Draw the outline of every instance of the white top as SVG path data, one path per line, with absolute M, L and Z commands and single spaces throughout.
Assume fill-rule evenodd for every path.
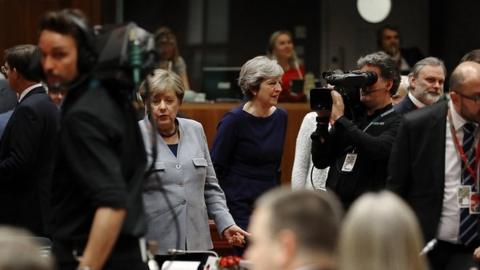
M 412 102 L 417 108 L 422 108 L 426 106 L 425 104 L 424 104 L 420 101 L 410 92 L 409 91 L 408 95 Z
M 449 122 L 447 116 L 446 127 L 445 160 L 445 183 L 444 190 L 443 205 L 437 237 L 438 239 L 454 243 L 458 242 L 460 215 L 460 209 L 457 200 L 457 190 L 461 183 L 461 168 L 462 166 L 461 159 L 455 147 L 450 129 L 451 123 Z M 463 142 L 463 125 L 467 122 L 455 109 L 451 100 L 449 102 L 449 107 L 452 117 L 453 124 L 455 128 L 457 138 L 459 142 Z M 478 140 L 478 127 L 475 132 Z M 426 239 L 424 240 L 428 241 L 431 239 Z
M 294 162 L 292 172 L 291 185 L 293 190 L 296 190 L 304 188 L 310 189 L 325 189 L 325 186 L 329 168 L 323 169 L 318 169 L 314 168 L 311 156 L 311 146 L 312 144 L 310 136 L 316 130 L 316 112 L 311 112 L 306 114 L 303 120 L 297 136 Z M 315 188 L 312 187 L 311 178 L 312 168 L 313 170 L 313 175 L 312 177 Z
M 42 87 L 42 84 L 40 83 L 36 83 L 38 84 L 35 84 L 25 89 L 21 94 L 19 98 L 18 102 L 22 102 L 21 101 L 29 92 L 38 87 Z

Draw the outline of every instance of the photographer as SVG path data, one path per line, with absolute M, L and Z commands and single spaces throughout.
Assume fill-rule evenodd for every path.
M 84 16 L 78 10 L 64 10 L 45 14 L 40 23 L 39 47 L 42 54 L 41 60 L 47 83 L 50 87 L 69 89 L 61 108 L 61 125 L 56 152 L 56 161 L 52 183 L 52 212 L 53 251 L 60 270 L 83 269 L 83 270 L 120 269 L 138 270 L 147 268 L 142 255 L 139 238 L 144 235 L 146 224 L 143 212 L 142 191 L 142 183 L 146 160 L 144 146 L 132 105 L 127 93 L 113 87 L 107 87 L 93 76 L 97 53 L 93 46 L 93 36 Z
M 357 63 L 361 71 L 375 73 L 378 78 L 375 83 L 360 89 L 360 101 L 363 109 L 356 113 L 354 122 L 344 116 L 345 110 L 344 99 L 349 97 L 343 96 L 335 90 L 331 91 L 331 95 L 333 103 L 329 117 L 333 127 L 327 131 L 328 119 L 326 122 L 320 113 L 317 119 L 317 129 L 312 135 L 312 159 L 316 168 L 323 168 L 330 167 L 326 185 L 328 190 L 335 192 L 339 197 L 345 208 L 349 207 L 358 196 L 367 191 L 379 190 L 384 188 L 387 175 L 387 165 L 390 152 L 401 118 L 392 108 L 391 97 L 399 85 L 400 77 L 393 61 L 388 55 L 382 52 L 377 52 L 360 58 Z M 353 102 L 350 98 L 350 107 Z

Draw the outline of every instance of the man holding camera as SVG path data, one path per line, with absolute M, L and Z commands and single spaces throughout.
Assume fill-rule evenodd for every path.
M 394 62 L 388 55 L 382 52 L 377 52 L 360 58 L 357 63 L 361 71 L 376 73 L 378 80 L 374 83 L 360 89 L 360 100 L 363 110 L 355 116 L 355 120 L 351 121 L 344 115 L 345 111 L 344 96 L 335 90 L 331 90 L 332 102 L 332 107 L 330 115 L 331 129 L 327 131 L 327 126 L 320 114 L 317 118 L 317 129 L 312 135 L 312 159 L 315 167 L 320 168 L 330 167 L 329 173 L 326 184 L 328 190 L 335 192 L 343 203 L 344 207 L 348 209 L 355 199 L 365 192 L 384 189 L 387 176 L 387 165 L 391 149 L 402 117 L 394 111 L 391 102 L 391 96 L 399 86 L 400 78 Z

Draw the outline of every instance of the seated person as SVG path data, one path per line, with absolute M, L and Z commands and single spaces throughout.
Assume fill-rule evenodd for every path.
M 184 60 L 181 56 L 178 47 L 177 40 L 175 35 L 170 28 L 166 27 L 159 27 L 155 33 L 155 42 L 157 51 L 159 54 L 159 60 L 158 67 L 162 69 L 169 70 L 174 72 L 181 77 L 183 83 L 186 89 L 190 89 L 189 81 L 187 74 L 187 68 L 186 64 Z
M 267 52 L 269 58 L 277 60 L 278 64 L 283 68 L 284 73 L 282 77 L 282 91 L 279 98 L 279 102 L 302 102 L 306 101 L 306 96 L 303 92 L 303 86 L 301 92 L 297 93 L 292 91 L 292 80 L 299 79 L 303 80 L 305 75 L 304 66 L 300 64 L 295 52 L 291 33 L 287 31 L 275 31 L 270 37 Z
M 324 270 L 335 269 L 334 257 L 341 216 L 341 208 L 339 202 L 329 193 L 306 190 L 291 191 L 279 188 L 266 193 L 256 202 L 256 206 L 249 229 L 252 233 L 250 244 L 246 252 L 246 258 L 251 261 L 254 270 L 292 270 L 296 269 L 313 270 Z

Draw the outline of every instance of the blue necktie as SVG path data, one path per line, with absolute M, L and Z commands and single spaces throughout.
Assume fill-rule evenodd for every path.
M 466 123 L 463 127 L 464 136 L 463 137 L 463 149 L 468 162 L 468 166 L 464 164 L 462 167 L 462 185 L 467 185 L 472 187 L 472 192 L 478 192 L 474 185 L 476 184 L 474 179 L 467 168 L 469 165 L 476 173 L 475 154 L 475 145 L 474 147 L 475 135 L 474 137 L 475 126 L 471 123 Z M 469 208 L 460 208 L 460 228 L 459 232 L 460 238 L 460 242 L 466 245 L 470 244 L 477 239 L 477 231 L 478 215 L 471 215 L 469 212 Z

